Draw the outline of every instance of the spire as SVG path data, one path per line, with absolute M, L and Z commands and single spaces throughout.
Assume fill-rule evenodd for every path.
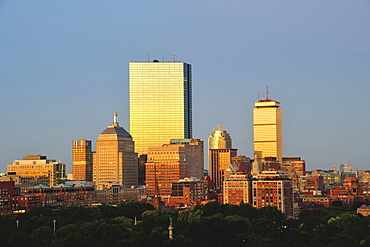
M 159 188 L 157 177 L 156 164 L 154 164 L 154 186 L 155 188 L 154 195 L 152 203 L 155 208 L 160 211 L 161 209 L 161 200 Z
M 114 111 L 113 123 L 112 126 L 117 127 L 119 126 L 118 120 L 118 116 L 116 111 Z
M 268 93 L 268 79 L 266 79 L 266 100 L 269 100 Z

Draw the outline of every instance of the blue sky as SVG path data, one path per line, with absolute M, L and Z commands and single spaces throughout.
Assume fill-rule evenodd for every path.
M 270 98 L 280 101 L 283 112 L 283 130 L 284 156 L 300 156 L 306 161 L 307 169 L 331 169 L 333 165 L 352 162 L 354 167 L 360 169 L 370 169 L 370 98 L 370 1 L 318 0 L 307 1 L 287 0 L 232 1 L 204 0 L 173 1 L 107 0 L 54 1 L 46 0 L 21 1 L 0 0 L 0 171 L 6 172 L 6 165 L 29 154 L 40 154 L 52 159 L 60 159 L 67 164 L 67 170 L 71 173 L 71 141 L 84 138 L 95 141 L 98 135 L 111 123 L 116 95 L 120 125 L 129 130 L 128 93 L 128 62 L 146 60 L 149 53 L 152 59 L 162 59 L 162 51 L 167 61 L 174 52 L 178 60 L 190 63 L 193 67 L 193 136 L 206 141 L 213 128 L 218 125 L 224 125 L 228 130 L 240 155 L 253 156 L 252 110 L 259 93 L 263 97 L 265 89 L 265 80 L 269 78 Z

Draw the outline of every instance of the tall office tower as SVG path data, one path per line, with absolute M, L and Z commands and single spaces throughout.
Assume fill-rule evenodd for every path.
M 232 162 L 232 158 L 236 156 L 237 154 L 237 149 L 210 149 L 209 152 L 209 156 L 210 164 L 209 171 L 211 179 L 216 189 L 222 188 L 223 184 L 224 179 L 225 181 L 225 171 Z
M 266 157 L 276 157 L 277 161 L 282 162 L 282 111 L 280 107 L 280 102 L 268 98 L 268 93 L 266 93 L 266 99 L 255 102 L 255 108 L 253 110 L 254 141 L 254 152 L 261 152 L 261 158 L 263 159 Z
M 16 175 L 20 177 L 20 183 L 27 183 L 36 185 L 41 184 L 46 185 L 50 187 L 54 186 L 61 182 L 61 180 L 65 178 L 66 165 L 56 161 L 57 160 L 48 160 L 46 156 L 34 155 L 30 155 L 23 157 L 23 160 L 15 160 L 12 165 L 8 165 L 7 172 L 10 176 Z
M 213 130 L 208 139 L 208 161 L 209 175 L 216 188 L 221 188 L 223 184 L 224 178 L 224 172 L 225 170 L 231 162 L 231 158 L 237 155 L 237 150 L 232 148 L 232 141 L 230 135 L 225 127 L 218 125 Z
M 73 173 L 73 179 L 75 180 L 79 180 L 92 181 L 92 149 L 91 140 L 82 139 L 80 140 L 76 140 L 72 141 L 72 151 Z
M 135 150 L 139 155 L 148 153 L 148 147 L 160 147 L 165 143 L 169 143 L 170 139 L 184 139 L 192 137 L 192 88 L 191 65 L 183 62 L 161 62 L 155 60 L 152 62 L 129 62 L 129 68 L 130 112 L 130 132 L 135 142 Z
M 153 147 L 149 148 L 147 159 L 147 163 L 145 165 L 145 169 L 147 193 L 149 195 L 154 195 L 155 189 L 155 183 L 157 182 L 161 196 L 170 196 L 172 191 L 172 183 L 177 182 L 181 179 L 188 177 L 192 177 L 203 178 L 203 142 L 198 139 L 172 139 L 170 144 L 163 144 L 162 147 Z
M 138 184 L 138 164 L 137 155 L 134 151 L 134 143 L 130 134 L 123 128 L 119 126 L 117 113 L 114 111 L 114 118 L 112 126 L 108 126 L 99 136 L 96 142 L 96 151 L 93 155 L 93 181 L 95 182 L 98 189 L 104 189 L 104 187 L 110 184 L 119 184 L 126 187 L 135 186 Z

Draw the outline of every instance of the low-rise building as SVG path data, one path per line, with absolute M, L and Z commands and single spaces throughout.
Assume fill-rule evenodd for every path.
M 34 155 L 30 155 L 23 157 L 23 160 L 15 160 L 12 165 L 8 165 L 7 171 L 9 176 L 20 176 L 19 182 L 20 184 L 24 183 L 28 183 L 36 185 L 39 184 L 44 184 L 52 187 L 62 182 L 62 181 L 66 176 L 66 165 L 62 163 L 55 160 L 49 160 L 46 156 Z
M 234 174 L 236 175 L 231 175 L 225 182 L 224 180 L 223 193 L 223 203 L 228 204 L 239 205 L 242 203 L 247 203 L 252 204 L 252 199 L 251 195 L 252 187 L 252 183 L 248 175 L 244 174 Z
M 293 217 L 294 214 L 293 209 L 293 182 L 283 172 L 275 171 L 262 171 L 257 180 L 252 180 L 252 204 L 254 207 L 261 208 L 267 206 L 274 206 L 288 216 Z
M 83 183 L 74 186 L 72 185 L 61 184 L 53 187 L 52 188 L 44 185 L 39 185 L 35 186 L 31 189 L 24 195 L 30 196 L 36 196 L 41 206 L 54 206 L 52 207 L 61 206 L 84 205 L 90 205 L 96 202 L 96 192 L 93 186 L 87 185 Z

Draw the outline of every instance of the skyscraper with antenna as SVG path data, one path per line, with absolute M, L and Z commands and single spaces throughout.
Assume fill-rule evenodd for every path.
M 192 88 L 191 65 L 184 62 L 177 61 L 174 53 L 172 56 L 173 61 L 160 62 L 156 59 L 151 62 L 129 62 L 129 69 L 130 112 L 130 132 L 135 142 L 135 150 L 139 155 L 148 154 L 148 147 L 160 147 L 164 144 L 168 144 L 171 139 L 183 139 L 192 138 Z
M 96 142 L 96 151 L 93 155 L 93 181 L 95 182 L 98 189 L 104 189 L 108 185 L 115 184 L 122 185 L 126 187 L 135 186 L 138 184 L 138 174 L 137 155 L 134 151 L 134 143 L 131 136 L 123 127 L 119 126 L 117 112 L 114 110 L 113 121 L 112 125 L 107 127 L 99 136 Z
M 255 103 L 255 107 L 257 107 L 253 109 L 253 122 L 254 144 L 254 148 L 255 156 L 257 155 L 259 159 L 264 159 L 267 157 L 276 157 L 276 160 L 281 162 L 283 153 L 282 146 L 282 111 L 280 107 L 280 102 L 273 100 L 269 98 L 268 85 L 268 80 L 266 80 L 266 98 L 262 100 L 258 99 Z

